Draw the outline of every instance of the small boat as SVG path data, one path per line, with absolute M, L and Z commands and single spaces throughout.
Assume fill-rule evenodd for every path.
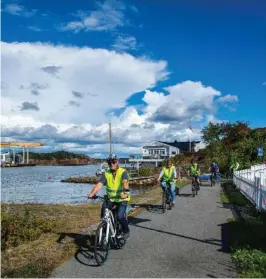
M 108 170 L 108 164 L 105 162 L 101 164 L 101 168 L 96 171 L 96 176 L 101 176 L 106 170 L 107 168 Z

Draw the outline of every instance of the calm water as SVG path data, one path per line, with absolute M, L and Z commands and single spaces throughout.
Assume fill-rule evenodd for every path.
M 90 202 L 86 197 L 92 188 L 93 184 L 86 184 L 64 183 L 60 182 L 61 180 L 71 176 L 83 176 L 94 175 L 99 166 L 91 165 L 87 165 L 83 166 L 45 166 L 23 167 L 1 168 L 1 202 L 6 203 L 33 203 L 56 204 L 81 204 Z M 98 194 L 101 195 L 105 195 L 105 187 L 102 187 Z M 137 194 L 140 190 L 135 190 L 132 194 Z

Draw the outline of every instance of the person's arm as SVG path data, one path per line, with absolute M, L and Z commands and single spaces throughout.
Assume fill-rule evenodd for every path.
M 173 173 L 174 177 L 174 181 L 178 180 L 177 179 L 177 174 L 176 167 L 174 167 Z
M 162 177 L 164 172 L 163 173 L 163 169 L 162 169 L 157 180 L 159 183 Z
M 106 179 L 104 174 L 103 174 L 100 179 L 99 182 L 96 183 L 90 193 L 89 195 L 88 193 L 88 198 L 93 198 L 100 189 L 102 186 L 106 184 Z
M 123 191 L 120 196 L 123 199 L 127 198 L 129 195 L 129 186 L 128 175 L 126 171 L 122 174 L 122 177 Z
M 127 172 L 126 171 L 122 174 L 122 178 L 123 190 L 127 191 L 128 189 L 129 191 L 129 180 Z

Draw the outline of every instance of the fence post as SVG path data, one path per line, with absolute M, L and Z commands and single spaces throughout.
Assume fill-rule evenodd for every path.
M 260 204 L 261 195 L 262 197 L 260 190 L 261 190 L 260 183 L 261 185 L 260 177 L 256 177 L 255 175 L 255 196 L 256 200 L 255 201 L 256 209 L 259 210 L 260 208 L 261 202 Z

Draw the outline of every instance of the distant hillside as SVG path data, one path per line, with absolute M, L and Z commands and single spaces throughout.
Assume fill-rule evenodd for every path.
M 64 151 L 56 151 L 58 152 L 42 153 L 29 152 L 29 156 L 30 160 L 31 163 L 35 163 L 38 165 L 78 165 L 93 164 L 97 164 L 101 162 L 101 160 L 91 158 L 90 156 L 83 154 L 78 154 L 70 152 Z M 22 156 L 22 153 L 19 154 Z

